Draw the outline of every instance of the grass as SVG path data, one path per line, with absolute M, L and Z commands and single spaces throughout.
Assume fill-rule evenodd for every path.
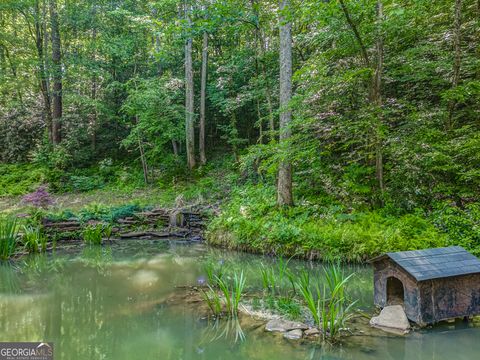
M 102 243 L 102 239 L 104 232 L 103 228 L 103 224 L 97 224 L 95 225 L 90 225 L 86 227 L 83 231 L 83 239 L 85 243 L 93 245 L 99 245 Z
M 203 295 L 206 302 L 214 316 L 218 317 L 224 315 L 228 318 L 236 318 L 238 314 L 240 302 L 245 288 L 246 280 L 243 271 L 239 273 L 235 272 L 231 281 L 228 281 L 222 277 L 215 275 L 214 274 L 213 283 L 208 284 L 208 291 L 203 290 Z
M 340 330 L 346 326 L 346 322 L 353 316 L 353 307 L 356 302 L 350 302 L 346 295 L 346 287 L 348 282 L 354 274 L 350 274 L 349 276 L 345 276 L 338 265 L 332 265 L 324 269 L 325 277 L 326 281 L 322 284 L 316 283 L 311 285 L 308 273 L 303 272 L 298 281 L 298 287 L 305 303 L 315 323 L 321 331 L 323 340 L 327 340 L 334 341 L 339 336 Z
M 33 227 L 35 226 L 23 226 L 22 242 L 24 246 L 28 251 L 32 253 L 40 252 L 45 252 L 46 250 L 48 238 L 47 237 L 39 226 Z
M 14 218 L 7 217 L 5 218 L 0 218 L 0 259 L 4 261 L 9 259 L 15 252 L 17 245 L 17 241 L 19 236 L 17 220 Z
M 276 266 L 266 266 L 262 263 L 261 266 L 260 271 L 262 279 L 262 284 L 265 291 L 269 293 L 273 296 L 282 296 L 287 299 L 291 297 L 292 293 L 294 295 L 296 291 L 294 282 L 295 276 L 288 267 L 290 259 L 286 260 L 282 257 L 276 259 Z M 285 285 L 291 285 L 291 288 L 290 288 Z

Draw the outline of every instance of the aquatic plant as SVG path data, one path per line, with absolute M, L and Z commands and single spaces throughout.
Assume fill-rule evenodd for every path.
M 245 287 L 246 281 L 243 271 L 238 275 L 237 273 L 234 274 L 232 290 L 231 294 L 232 298 L 231 307 L 231 311 L 232 317 L 234 317 L 238 314 L 238 310 L 243 291 Z
M 301 273 L 298 283 L 298 287 L 309 311 L 313 318 L 315 323 L 321 330 L 323 340 L 335 340 L 339 334 L 341 329 L 345 327 L 345 323 L 353 316 L 353 307 L 356 302 L 350 302 L 345 293 L 346 286 L 348 282 L 354 274 L 353 273 L 347 276 L 342 272 L 339 265 L 333 265 L 324 268 L 325 282 L 321 288 L 318 283 L 314 284 L 314 290 L 313 291 L 308 273 L 305 271 Z
M 215 275 L 214 278 L 214 283 L 208 285 L 208 290 L 206 291 L 202 289 L 202 293 L 207 304 L 215 316 L 219 316 L 223 314 L 230 318 L 235 318 L 238 314 L 239 305 L 242 297 L 246 282 L 246 279 L 242 270 L 241 274 L 234 273 L 233 280 L 230 284 L 223 278 Z
M 0 218 L 0 259 L 5 260 L 9 259 L 14 253 L 16 249 L 18 237 L 18 231 L 17 220 L 14 218 L 7 217 L 5 218 Z
M 112 237 L 113 227 L 111 223 L 103 224 L 99 223 L 94 225 L 88 225 L 83 231 L 83 238 L 86 243 L 98 245 L 102 243 L 102 239 L 105 238 L 108 240 Z
M 222 279 L 224 274 L 225 269 L 224 266 L 224 261 L 220 260 L 221 261 L 213 262 L 211 261 L 207 262 L 204 266 L 204 270 L 206 274 L 207 278 L 209 284 L 215 285 L 217 280 L 216 281 L 217 278 Z
M 265 265 L 261 264 L 260 272 L 261 272 L 262 281 L 263 289 L 273 294 L 274 296 L 275 292 L 276 282 L 275 274 L 273 268 L 264 266 Z
M 263 288 L 273 296 L 280 295 L 286 298 L 290 298 L 291 296 L 296 294 L 295 283 L 295 276 L 292 272 L 288 267 L 288 264 L 291 258 L 285 261 L 281 256 L 277 261 L 275 267 L 268 267 L 262 264 L 260 269 L 262 281 Z M 285 283 L 287 280 L 291 287 L 291 292 L 288 288 Z
M 41 251 L 43 252 L 46 251 L 47 238 L 40 227 L 25 226 L 22 228 L 23 232 L 21 240 L 24 246 L 28 251 L 33 253 Z
M 107 241 L 111 238 L 113 230 L 113 225 L 110 223 L 103 225 L 103 234 L 105 237 Z
M 98 245 L 102 243 L 103 229 L 103 225 L 101 224 L 97 224 L 95 225 L 90 225 L 86 227 L 83 231 L 83 239 L 86 243 Z
M 212 285 L 208 285 L 208 290 L 201 289 L 203 297 L 214 316 L 217 317 L 221 315 L 222 311 L 222 302 L 221 297 L 215 289 L 210 286 Z

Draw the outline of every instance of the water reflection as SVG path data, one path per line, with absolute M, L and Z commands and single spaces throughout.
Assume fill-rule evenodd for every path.
M 223 319 L 207 320 L 207 322 L 202 338 L 203 339 L 201 343 L 206 343 L 220 341 L 218 340 L 236 343 L 244 341 L 247 338 L 243 330 L 239 318 L 229 318 L 227 319 Z
M 371 329 L 358 327 L 366 332 L 360 336 L 350 337 L 337 346 L 331 347 L 319 344 L 291 342 L 279 336 L 264 333 L 262 322 L 247 320 L 210 322 L 202 319 L 201 304 L 190 301 L 188 290 L 181 290 L 177 286 L 197 284 L 197 280 L 205 275 L 202 269 L 205 262 L 223 259 L 224 265 L 232 270 L 244 270 L 250 287 L 261 289 L 260 264 L 272 263 L 274 259 L 209 249 L 202 246 L 186 246 L 175 243 L 130 241 L 108 247 L 87 247 L 76 253 L 58 251 L 55 255 L 39 255 L 30 257 L 15 265 L 0 264 L 0 341 L 55 341 L 56 359 L 74 360 L 81 359 L 230 359 L 273 359 L 277 360 L 306 359 L 391 359 L 395 360 L 428 359 L 475 359 L 480 351 L 480 329 L 474 324 L 455 323 L 438 327 L 434 330 L 416 332 L 406 337 L 396 337 L 379 333 L 374 337 Z M 368 267 L 347 267 L 346 271 L 358 271 L 349 294 L 360 299 L 361 307 L 368 310 L 372 305 L 372 273 Z M 314 276 L 322 276 L 319 264 L 291 260 L 292 271 L 307 267 Z

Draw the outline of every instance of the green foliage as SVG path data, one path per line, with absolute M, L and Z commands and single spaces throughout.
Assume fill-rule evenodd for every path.
M 46 252 L 47 240 L 47 236 L 43 232 L 41 227 L 37 226 L 38 227 L 29 226 L 25 226 L 21 229 L 23 230 L 22 239 L 22 243 L 27 250 L 32 253 L 42 252 Z
M 19 236 L 17 220 L 15 218 L 5 217 L 0 217 L 0 260 L 8 260 L 15 252 L 17 245 L 17 241 Z
M 83 239 L 85 243 L 93 245 L 100 245 L 102 242 L 102 237 L 104 233 L 104 228 L 103 224 L 98 224 L 94 225 L 88 225 L 83 231 Z
M 448 237 L 448 245 L 459 245 L 473 252 L 476 256 L 480 256 L 480 204 L 476 203 L 469 204 L 462 208 L 446 203 L 442 203 L 437 205 L 436 209 L 432 213 L 430 217 L 435 225 L 442 231 L 446 233 Z
M 356 302 L 350 302 L 346 294 L 346 287 L 348 282 L 353 275 L 345 276 L 338 265 L 331 265 L 324 269 L 326 283 L 322 287 L 318 282 L 311 285 L 310 279 L 307 273 L 303 272 L 298 283 L 298 287 L 310 313 L 312 316 L 316 325 L 320 328 L 323 339 L 333 341 L 338 337 L 341 329 L 344 328 L 346 323 L 353 315 L 352 308 Z
M 215 290 L 210 284 L 208 290 L 201 289 L 203 297 L 205 301 L 215 317 L 219 317 L 222 313 L 223 308 L 222 304 L 222 300 L 220 295 L 217 290 Z
M 216 283 L 216 279 L 223 279 L 224 273 L 225 275 L 224 263 L 223 261 L 219 261 L 215 262 L 209 261 L 204 266 L 204 270 L 206 274 L 207 278 L 208 284 L 213 285 Z
M 202 289 L 202 293 L 204 298 L 215 317 L 224 314 L 229 318 L 236 318 L 238 314 L 238 310 L 242 296 L 245 287 L 246 281 L 243 271 L 239 274 L 235 272 L 232 280 L 229 276 L 228 280 L 223 277 L 215 275 L 211 284 L 208 284 L 208 290 L 206 291 Z
M 272 297 L 278 296 L 284 299 L 290 299 L 296 292 L 293 272 L 288 267 L 289 260 L 285 261 L 282 256 L 276 260 L 276 266 L 266 266 L 262 264 L 260 269 L 262 280 L 263 289 L 268 292 Z M 291 285 L 291 289 L 289 289 L 287 285 Z
M 34 190 L 40 185 L 42 184 L 45 179 L 45 170 L 44 168 L 29 164 L 0 164 L 0 196 L 11 195 L 22 195 Z
M 346 212 L 341 207 L 333 206 L 327 207 L 306 202 L 290 209 L 280 209 L 275 206 L 274 188 L 259 185 L 255 186 L 247 186 L 234 192 L 231 201 L 224 205 L 221 215 L 212 220 L 209 226 L 207 236 L 210 243 L 238 249 L 289 256 L 294 255 L 308 258 L 339 259 L 346 261 L 362 261 L 387 251 L 400 251 L 442 246 L 447 244 L 446 236 L 438 230 L 421 214 L 408 214 L 401 216 L 392 216 L 379 211 L 361 212 Z
M 86 222 L 92 220 L 98 220 L 107 222 L 111 223 L 116 221 L 121 218 L 132 216 L 143 208 L 135 204 L 130 204 L 113 207 L 105 205 L 98 203 L 92 203 L 82 209 L 78 214 L 78 219 L 83 222 Z

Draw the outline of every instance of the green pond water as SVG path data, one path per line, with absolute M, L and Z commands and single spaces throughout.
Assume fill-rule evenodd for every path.
M 480 359 L 480 327 L 474 323 L 459 322 L 437 326 L 433 329 L 416 331 L 405 337 L 398 337 L 363 327 L 363 332 L 358 332 L 332 347 L 309 342 L 292 342 L 264 331 L 264 322 L 243 317 L 240 323 L 221 321 L 217 324 L 207 321 L 200 310 L 203 304 L 189 300 L 189 285 L 195 286 L 203 276 L 203 265 L 208 262 L 222 261 L 227 270 L 244 270 L 249 288 L 260 287 L 260 266 L 274 260 L 264 257 L 210 249 L 202 245 L 189 245 L 175 242 L 130 240 L 103 247 L 88 247 L 57 250 L 55 254 L 31 256 L 14 263 L 0 265 L 0 341 L 53 341 L 55 348 L 55 359 L 75 360 L 80 359 L 270 359 L 278 360 L 289 359 L 409 359 Z M 357 271 L 349 289 L 350 296 L 359 300 L 358 307 L 367 313 L 372 311 L 372 273 L 369 267 L 347 267 L 346 272 Z M 293 269 L 308 268 L 314 277 L 320 272 L 320 264 L 292 260 L 289 264 Z M 238 340 L 240 325 L 245 339 Z

